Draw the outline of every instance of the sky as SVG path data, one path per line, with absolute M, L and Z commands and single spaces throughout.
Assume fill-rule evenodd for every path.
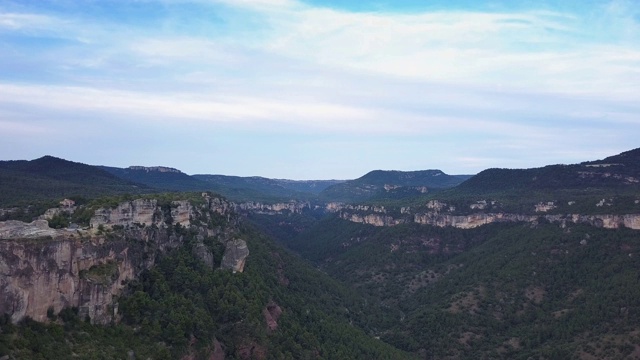
M 448 0 L 348 1 L 333 0 L 0 0 L 0 160 L 36 159 L 47 154 L 86 164 L 125 167 L 132 165 L 175 167 L 189 174 L 217 174 L 296 179 L 354 179 L 374 169 L 399 170 L 439 169 L 449 174 L 473 174 L 488 168 L 526 168 L 599 159 L 640 147 L 640 2 L 633 0 L 496 1 Z

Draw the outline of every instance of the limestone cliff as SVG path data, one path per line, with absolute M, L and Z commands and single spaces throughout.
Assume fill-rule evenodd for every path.
M 261 214 L 269 214 L 267 215 L 281 214 L 285 212 L 294 213 L 302 213 L 305 209 L 309 209 L 311 206 L 309 202 L 289 201 L 291 202 L 281 203 L 269 204 L 258 202 L 247 202 L 235 204 L 235 210 L 241 212 L 251 212 Z
M 415 213 L 412 217 L 406 212 L 401 212 L 402 216 L 396 217 L 374 213 L 363 214 L 346 211 L 340 211 L 340 217 L 349 221 L 377 226 L 391 226 L 410 222 L 441 227 L 453 227 L 467 229 L 498 222 L 527 222 L 534 223 L 541 219 L 564 226 L 568 223 L 585 224 L 603 228 L 614 229 L 623 227 L 640 230 L 640 214 L 633 214 L 615 215 L 611 214 L 593 215 L 568 214 L 562 215 L 534 215 L 503 213 L 484 213 L 480 212 L 467 215 L 461 215 L 443 214 L 438 211 Z
M 132 245 L 125 237 L 109 239 L 84 232 L 70 233 L 60 230 L 42 239 L 42 232 L 33 230 L 39 225 L 23 224 L 20 237 L 1 237 L 0 246 L 0 313 L 9 313 L 13 322 L 28 316 L 38 321 L 45 321 L 49 308 L 56 313 L 66 307 L 77 307 L 82 317 L 89 316 L 94 323 L 107 323 L 117 317 L 117 309 L 114 305 L 114 298 L 124 286 L 126 281 L 133 278 L 152 263 L 143 261 L 145 247 Z M 136 234 L 141 242 L 153 238 L 160 242 L 169 242 L 168 236 L 158 230 L 147 229 L 147 234 Z
M 246 242 L 236 238 L 236 217 L 232 210 L 232 205 L 223 199 L 205 195 L 204 202 L 195 206 L 187 201 L 173 201 L 170 210 L 160 208 L 154 199 L 140 199 L 122 203 L 112 209 L 102 208 L 97 210 L 91 221 L 92 228 L 81 230 L 51 229 L 45 220 L 38 220 L 31 223 L 16 221 L 0 222 L 0 314 L 8 313 L 14 323 L 27 316 L 39 321 L 46 321 L 49 309 L 56 313 L 66 307 L 77 307 L 82 318 L 87 316 L 95 323 L 107 323 L 118 320 L 116 299 L 128 281 L 137 277 L 144 270 L 153 266 L 156 256 L 184 244 L 184 235 L 173 228 L 176 223 L 189 228 L 189 232 L 198 234 L 194 250 L 205 263 L 212 266 L 214 261 L 211 252 L 200 242 L 207 236 L 212 236 L 226 245 L 226 249 L 221 267 L 242 273 L 249 251 Z
M 235 239 L 227 242 L 221 265 L 221 269 L 228 269 L 233 271 L 234 273 L 239 272 L 243 272 L 244 267 L 246 259 L 249 254 L 249 250 L 247 246 L 246 241 L 239 239 Z

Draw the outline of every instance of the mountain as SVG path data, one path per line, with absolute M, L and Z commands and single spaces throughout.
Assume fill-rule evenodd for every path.
M 555 213 L 570 212 L 580 212 L 585 213 L 606 209 L 616 212 L 633 210 L 638 191 L 640 191 L 640 149 L 634 149 L 605 159 L 567 165 L 551 165 L 539 168 L 521 169 L 486 169 L 456 187 L 437 194 L 438 199 L 453 202 L 465 202 L 470 203 L 481 200 L 493 200 L 501 203 L 503 211 L 531 212 L 535 204 L 541 202 L 553 202 Z M 595 206 L 604 200 L 607 206 Z
M 203 191 L 212 190 L 210 184 L 206 183 L 184 173 L 179 170 L 172 168 L 159 166 L 153 167 L 135 166 L 131 166 L 127 168 L 119 168 L 115 167 L 99 166 L 99 168 L 121 179 L 137 183 L 144 184 L 151 188 L 174 191 Z
M 49 156 L 45 156 L 41 158 L 29 161 L 24 160 L 12 161 L 0 161 L 0 206 L 8 206 L 29 203 L 35 201 L 52 200 L 75 196 L 92 197 L 109 194 L 135 193 L 148 192 L 153 190 L 141 184 L 121 179 L 97 167 Z
M 322 198 L 331 201 L 358 202 L 377 197 L 384 197 L 387 193 L 392 192 L 401 193 L 398 189 L 403 190 L 409 194 L 403 197 L 407 197 L 456 186 L 471 177 L 471 175 L 449 175 L 439 170 L 406 171 L 394 171 L 374 170 L 357 179 L 348 181 L 328 187 L 320 193 Z
M 195 174 L 194 178 L 207 183 L 214 189 L 226 195 L 228 194 L 244 201 L 251 200 L 260 200 L 260 196 L 267 199 L 288 200 L 295 198 L 300 199 L 309 199 L 326 187 L 336 182 L 331 180 L 325 181 L 302 181 L 271 179 L 262 177 L 246 177 L 219 175 L 215 175 Z

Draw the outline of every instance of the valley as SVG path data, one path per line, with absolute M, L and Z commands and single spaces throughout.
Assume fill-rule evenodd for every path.
M 448 175 L 439 170 L 403 172 L 375 170 L 355 180 L 320 180 L 300 181 L 218 175 L 187 175 L 173 168 L 132 166 L 124 169 L 82 164 L 47 156 L 34 161 L 0 161 L 0 291 L 3 295 L 0 304 L 0 355 L 12 359 L 81 357 L 91 358 L 86 349 L 97 348 L 109 358 L 195 359 L 558 359 L 626 359 L 640 356 L 640 148 L 603 159 L 531 169 L 488 169 L 476 175 Z

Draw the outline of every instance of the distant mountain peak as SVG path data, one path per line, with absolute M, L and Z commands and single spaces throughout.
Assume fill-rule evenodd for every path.
M 142 166 L 131 166 L 127 168 L 130 170 L 141 171 L 150 172 L 171 173 L 183 173 L 179 170 L 174 168 L 161 166 L 148 167 Z

